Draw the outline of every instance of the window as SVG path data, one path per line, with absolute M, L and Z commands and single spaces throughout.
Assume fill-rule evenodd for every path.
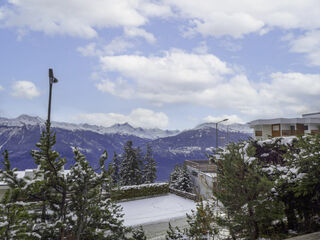
M 304 130 L 308 130 L 308 125 L 304 125 Z
M 295 126 L 290 126 L 290 130 L 293 131 L 295 131 Z

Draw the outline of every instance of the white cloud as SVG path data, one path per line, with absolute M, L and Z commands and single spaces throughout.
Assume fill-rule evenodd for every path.
M 130 42 L 120 37 L 117 37 L 105 45 L 99 45 L 99 46 L 94 42 L 92 42 L 83 47 L 78 47 L 77 50 L 79 52 L 84 56 L 97 56 L 108 55 L 112 55 L 125 52 L 126 50 L 131 48 L 135 46 Z
M 0 91 L 4 90 L 4 89 L 0 84 Z
M 201 41 L 203 42 L 200 42 L 198 46 L 193 49 L 194 52 L 200 54 L 207 54 L 209 49 L 205 41 Z
M 305 53 L 307 58 L 307 64 L 311 65 L 320 66 L 320 30 L 316 30 L 318 31 L 312 31 L 308 32 L 305 34 L 296 38 L 292 37 L 290 39 L 290 34 L 287 39 L 283 39 L 290 41 L 291 49 L 289 49 L 293 52 L 300 53 Z
M 145 39 L 148 42 L 152 44 L 153 42 L 154 44 L 156 40 L 154 36 L 154 35 L 148 32 L 143 29 L 134 27 L 128 28 L 129 27 L 125 28 L 125 34 L 129 37 L 141 37 Z
M 125 115 L 117 113 L 86 113 L 80 114 L 74 117 L 73 116 L 73 121 L 98 125 L 109 127 L 110 126 L 117 123 L 123 123 L 127 122 L 133 126 L 137 127 L 152 128 L 163 128 L 163 129 L 167 128 L 169 120 L 166 114 L 162 112 L 155 112 L 148 109 L 138 108 L 131 111 L 130 115 Z
M 2 19 L 2 25 L 8 27 L 15 27 L 19 29 L 26 29 L 34 31 L 41 31 L 47 34 L 64 34 L 88 38 L 97 37 L 97 29 L 109 27 L 138 27 L 142 26 L 148 21 L 148 17 L 158 16 L 156 17 L 169 16 L 171 11 L 169 7 L 159 3 L 153 3 L 147 0 L 139 0 L 135 1 L 127 0 L 93 0 L 89 1 L 83 0 L 72 0 L 68 1 L 62 0 L 13 0 L 9 0 L 8 3 L 0 8 L 0 16 Z
M 109 43 L 107 45 L 103 46 L 103 52 L 107 55 L 112 55 L 125 52 L 126 50 L 134 47 L 134 45 L 130 42 L 124 39 L 119 37 L 114 39 Z
M 15 97 L 22 98 L 31 99 L 39 96 L 40 94 L 40 93 L 33 82 L 25 81 L 16 81 L 12 86 L 12 91 L 11 95 Z
M 155 56 L 147 57 L 135 55 L 106 56 L 100 58 L 102 69 L 109 72 L 118 72 L 122 74 L 123 78 L 112 81 L 114 84 L 110 84 L 110 80 L 105 80 L 98 85 L 98 89 L 117 95 L 122 95 L 123 91 L 129 92 L 128 88 L 135 92 L 134 96 L 136 96 L 156 102 L 174 102 L 185 101 L 185 93 L 201 92 L 207 87 L 213 86 L 223 80 L 223 75 L 232 73 L 232 70 L 228 67 L 226 63 L 222 61 L 213 55 L 207 54 L 198 55 L 186 53 L 180 50 L 172 50 L 164 53 L 164 56 L 160 57 Z M 106 83 L 108 87 L 101 89 Z
M 188 0 L 166 0 L 167 3 L 175 9 L 177 14 L 181 17 L 189 20 L 189 32 L 197 32 L 205 36 L 209 35 L 219 37 L 225 35 L 229 35 L 235 38 L 243 37 L 243 35 L 255 32 L 255 33 L 264 34 L 273 28 L 292 29 L 303 29 L 305 30 L 316 29 L 320 27 L 320 23 L 318 19 L 320 5 L 318 0 L 284 0 L 280 1 L 260 0 L 246 0 L 242 1 L 236 0 L 227 0 L 223 1 L 217 0 L 204 0 L 200 1 Z
M 225 119 L 229 119 L 228 120 L 223 122 L 223 124 L 227 125 L 235 123 L 246 123 L 240 117 L 234 114 L 230 115 L 213 116 L 209 115 L 202 120 L 205 122 L 211 122 L 215 123 L 221 121 Z
M 267 81 L 263 82 L 250 81 L 243 73 L 239 73 L 236 66 L 230 66 L 212 54 L 201 54 L 187 53 L 180 50 L 172 50 L 161 56 L 151 56 L 125 55 L 100 57 L 102 71 L 119 73 L 121 78 L 114 79 L 106 77 L 96 84 L 97 90 L 128 99 L 144 99 L 159 105 L 181 103 L 186 103 L 211 107 L 222 111 L 235 112 L 238 116 L 265 117 L 281 117 L 289 115 L 296 115 L 305 112 L 317 110 L 320 103 L 320 74 L 284 73 L 279 72 L 269 75 Z
M 98 56 L 102 53 L 100 51 L 96 49 L 96 43 L 92 42 L 93 43 L 90 43 L 83 47 L 78 47 L 77 50 L 79 52 L 84 56 Z

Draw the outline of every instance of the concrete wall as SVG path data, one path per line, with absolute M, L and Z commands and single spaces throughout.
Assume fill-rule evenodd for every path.
M 212 195 L 213 183 L 215 180 L 216 173 L 207 173 L 201 172 L 198 170 L 189 166 L 187 166 L 188 171 L 191 173 L 192 180 L 195 187 L 195 191 L 197 195 L 202 197 L 202 199 L 207 199 L 212 198 Z M 195 172 L 198 175 L 196 176 L 195 177 Z

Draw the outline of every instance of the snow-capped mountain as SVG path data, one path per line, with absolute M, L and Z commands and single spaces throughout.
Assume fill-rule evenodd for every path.
M 98 126 L 94 125 L 86 124 L 78 124 L 62 122 L 58 122 L 52 121 L 52 128 L 59 128 L 72 131 L 80 131 L 78 130 L 86 131 L 90 131 L 95 132 L 101 134 L 114 134 L 133 135 L 142 138 L 150 139 L 154 139 L 171 136 L 178 134 L 180 132 L 177 130 L 162 130 L 158 128 L 149 129 L 145 129 L 140 127 L 136 128 L 127 123 L 121 124 L 115 124 L 109 127 Z M 4 118 L 0 118 L 0 125 L 5 126 L 15 126 L 19 127 L 26 126 L 33 126 L 38 125 L 44 128 L 45 124 L 45 121 L 39 117 L 34 117 L 27 115 L 22 115 L 18 117 L 13 119 Z
M 54 149 L 59 152 L 61 156 L 66 158 L 67 162 L 67 169 L 73 162 L 73 155 L 72 148 L 77 147 L 87 158 L 94 166 L 98 164 L 98 160 L 103 151 L 107 150 L 109 154 L 109 161 L 111 161 L 114 152 L 121 154 L 125 143 L 129 140 L 133 141 L 134 146 L 140 146 L 143 152 L 147 143 L 152 146 L 155 158 L 158 164 L 158 176 L 159 180 L 166 180 L 175 165 L 187 159 L 206 159 L 206 153 L 210 153 L 216 144 L 215 124 L 202 124 L 193 129 L 181 131 L 166 131 L 158 129 L 151 129 L 135 128 L 127 124 L 116 124 L 108 128 L 86 124 L 77 124 L 57 122 L 52 122 L 52 129 L 56 134 L 57 141 Z M 36 149 L 35 144 L 39 141 L 40 135 L 45 126 L 45 121 L 38 117 L 31 117 L 26 115 L 22 115 L 16 119 L 0 118 L 0 152 L 7 149 L 13 166 L 21 170 L 35 167 L 34 161 L 30 154 L 31 149 Z M 229 142 L 235 142 L 248 139 L 252 136 L 245 131 L 241 131 L 246 128 L 239 127 L 237 131 L 230 130 L 226 131 L 222 125 L 219 125 L 218 131 L 219 135 L 219 146 L 227 144 Z

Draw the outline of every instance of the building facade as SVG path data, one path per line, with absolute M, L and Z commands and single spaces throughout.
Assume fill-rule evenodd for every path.
M 250 122 L 250 127 L 254 129 L 254 135 L 257 140 L 265 140 L 269 138 L 277 137 L 294 136 L 299 136 L 309 134 L 313 134 L 320 133 L 319 128 L 320 130 L 320 112 L 317 113 L 303 114 L 301 118 L 285 118 L 265 119 L 261 119 L 255 120 Z

